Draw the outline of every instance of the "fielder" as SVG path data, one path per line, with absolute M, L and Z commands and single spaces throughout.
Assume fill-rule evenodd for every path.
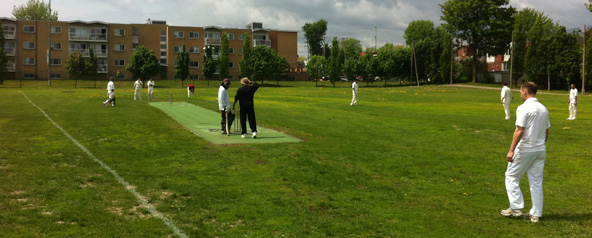
M 135 91 L 134 95 L 134 99 L 135 101 L 137 96 L 138 96 L 140 101 L 141 99 L 141 89 L 143 86 L 143 84 L 140 78 L 139 77 L 135 83 L 134 82 Z
M 188 92 L 188 97 L 194 96 L 194 86 L 193 84 L 189 84 L 187 88 Z
M 230 134 L 229 128 L 231 128 L 233 122 L 235 117 L 232 113 L 230 109 L 230 102 L 229 95 L 227 91 L 231 83 L 230 79 L 225 78 L 219 88 L 218 94 L 218 98 L 219 108 L 221 112 L 221 128 L 222 134 Z
M 115 88 L 113 80 L 113 77 L 111 77 L 107 86 L 107 91 L 108 99 L 102 104 L 107 107 L 108 103 L 112 103 L 112 106 L 115 106 L 116 102 L 116 99 L 114 91 Z
M 503 86 L 501 92 L 501 101 L 503 105 L 505 112 L 505 120 L 509 120 L 510 118 L 510 106 L 511 100 L 515 99 L 514 98 L 512 94 L 511 89 L 508 87 L 506 82 L 502 83 Z
M 571 87 L 570 92 L 570 97 L 568 102 L 569 104 L 569 117 L 566 119 L 569 120 L 575 120 L 576 118 L 577 111 L 578 95 L 578 91 L 574 84 L 571 84 L 570 87 Z
M 357 104 L 358 92 L 358 81 L 360 77 L 357 77 L 352 84 L 352 100 L 350 104 L 350 106 L 356 105 Z
M 532 207 L 528 215 L 530 218 L 531 222 L 538 222 L 543 213 L 543 175 L 546 156 L 546 144 L 550 126 L 549 117 L 549 113 L 546 107 L 540 103 L 536 97 L 537 89 L 536 85 L 532 82 L 525 82 L 520 89 L 521 97 L 524 103 L 517 108 L 516 115 L 516 127 L 511 145 L 506 158 L 509 163 L 505 175 L 505 184 L 510 204 L 509 208 L 501 211 L 501 215 L 506 217 L 515 216 L 513 217 L 522 216 L 522 210 L 524 207 L 524 200 L 523 195 L 520 189 L 520 181 L 523 175 L 527 172 L 531 193 Z
M 150 78 L 147 84 L 148 91 L 149 101 L 152 101 L 154 98 L 154 86 L 155 84 L 152 78 Z

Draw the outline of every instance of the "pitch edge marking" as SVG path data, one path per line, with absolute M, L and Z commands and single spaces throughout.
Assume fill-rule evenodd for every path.
M 176 226 L 172 220 L 164 216 L 159 212 L 156 209 L 153 205 L 149 204 L 148 200 L 134 189 L 131 185 L 120 176 L 116 171 L 112 169 L 106 164 L 102 161 L 97 158 L 87 149 L 69 134 L 60 126 L 47 115 L 44 111 L 30 100 L 23 92 L 19 91 L 31 104 L 35 107 L 57 128 L 76 145 L 83 151 L 93 160 L 99 164 L 105 169 L 112 174 L 121 185 L 123 185 L 126 190 L 133 194 L 140 203 L 149 210 L 152 215 L 162 220 L 164 224 L 174 231 L 175 234 L 179 237 L 186 238 L 187 236 Z

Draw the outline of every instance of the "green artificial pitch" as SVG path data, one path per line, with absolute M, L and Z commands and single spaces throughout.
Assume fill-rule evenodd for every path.
M 151 102 L 150 105 L 163 111 L 190 131 L 214 144 L 235 144 L 258 143 L 285 143 L 300 142 L 300 139 L 263 127 L 257 126 L 258 133 L 256 139 L 252 139 L 249 126 L 247 122 L 247 138 L 241 138 L 240 131 L 240 124 L 238 125 L 239 131 L 234 133 L 234 124 L 230 129 L 231 133 L 229 136 L 225 134 L 221 134 L 221 116 L 219 112 L 211 111 L 195 105 L 183 102 Z

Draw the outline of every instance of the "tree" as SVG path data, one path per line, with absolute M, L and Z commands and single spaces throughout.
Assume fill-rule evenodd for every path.
M 346 60 L 344 67 L 344 72 L 347 79 L 351 81 L 355 80 L 355 78 L 359 75 L 357 75 L 358 61 L 359 58 L 351 57 Z
M 455 29 L 455 35 L 458 39 L 466 42 L 470 51 L 474 52 L 473 61 L 473 70 L 472 81 L 476 83 L 477 73 L 477 64 L 478 58 L 487 54 L 494 55 L 501 54 L 508 49 L 511 39 L 511 27 L 513 23 L 513 15 L 516 9 L 512 7 L 503 7 L 509 4 L 509 0 L 493 0 L 489 1 L 475 0 L 447 0 L 445 3 L 440 5 L 443 16 L 440 18 L 448 24 L 447 29 Z
M 94 76 L 97 74 L 98 66 L 98 59 L 96 55 L 94 53 L 94 49 L 91 47 L 90 46 L 89 53 L 89 57 L 85 59 L 86 61 L 86 70 L 85 74 L 90 76 Z
M 14 17 L 18 20 L 48 20 L 51 18 L 52 21 L 58 21 L 58 11 L 52 11 L 50 16 L 50 8 L 49 4 L 47 4 L 40 0 L 29 0 L 26 4 L 18 6 L 14 6 L 12 13 Z
M 412 53 L 412 52 L 411 48 L 407 47 L 402 47 L 404 48 L 396 48 L 395 53 L 395 68 L 393 68 L 393 71 L 397 73 L 399 77 L 400 83 L 401 84 L 402 84 L 403 78 L 407 77 L 410 75 L 411 71 L 411 64 L 410 60 Z M 408 78 L 409 81 L 411 81 L 411 78 Z
M 242 58 L 241 62 L 240 63 L 240 72 L 242 76 L 243 77 L 247 77 L 251 78 L 252 76 L 252 69 L 250 61 L 250 58 L 252 49 L 252 45 L 250 36 L 247 32 L 244 37 L 243 45 Z
M 6 69 L 7 63 L 7 59 L 5 51 L 3 46 L 5 45 L 5 40 L 3 26 L 1 21 L 0 23 L 0 70 L 0 84 L 3 84 L 4 79 L 5 80 L 7 68 Z
M 308 45 L 309 49 L 308 48 L 310 56 L 319 55 L 324 55 L 324 47 L 326 47 L 324 41 L 324 37 L 326 33 L 327 29 L 327 21 L 322 19 L 318 21 L 313 23 L 307 23 L 301 28 L 304 32 L 304 36 Z
M 125 69 L 133 74 L 134 78 L 139 77 L 143 81 L 151 77 L 160 73 L 161 67 L 158 58 L 154 54 L 153 50 L 148 51 L 144 46 L 138 46 L 135 50 L 130 57 L 128 64 Z
M 387 86 L 387 82 L 398 72 L 394 70 L 396 70 L 397 66 L 396 49 L 394 45 L 388 43 L 379 49 L 378 54 L 378 73 L 385 81 L 385 86 Z
M 409 23 L 409 24 L 404 33 L 404 37 L 408 46 L 414 47 L 416 59 L 415 58 L 414 62 L 423 79 L 423 75 L 427 76 L 430 66 L 433 62 L 432 57 L 432 50 L 431 45 L 436 41 L 433 39 L 434 31 L 434 23 L 430 21 L 426 20 L 417 20 Z
M 309 59 L 307 66 L 307 72 L 309 73 L 309 77 L 315 80 L 315 83 L 319 79 L 323 77 L 326 73 L 327 61 L 324 56 L 314 55 Z
M 273 48 L 264 45 L 260 45 L 252 49 L 250 58 L 252 65 L 251 65 L 253 72 L 253 80 L 260 80 L 262 85 L 265 79 L 267 79 L 272 76 L 277 77 L 284 74 L 288 71 L 290 66 L 286 59 L 280 56 Z
M 189 54 L 186 50 L 186 46 L 184 45 L 183 44 L 181 51 L 177 53 L 176 74 L 176 75 L 181 81 L 183 87 L 183 82 L 189 75 L 189 65 L 190 61 Z
M 202 73 L 204 77 L 208 80 L 208 87 L 209 85 L 209 79 L 213 76 L 216 71 L 216 69 L 217 65 L 212 56 L 212 49 L 211 45 L 207 45 L 205 48 L 205 53 L 203 59 L 203 66 Z
M 341 41 L 340 45 L 342 49 L 342 52 L 345 52 L 345 57 L 344 61 L 351 57 L 358 58 L 363 51 L 363 48 L 361 43 L 360 40 L 353 38 L 347 38 L 342 41 Z
M 88 66 L 87 61 L 78 50 L 69 55 L 65 63 L 65 68 L 69 74 L 70 75 L 74 76 L 75 80 L 75 88 L 77 85 L 77 81 L 79 77 L 87 73 L 88 73 Z
M 227 78 L 229 73 L 229 44 L 228 37 L 227 33 L 223 33 L 221 41 L 221 46 L 220 53 L 218 61 L 219 67 L 219 74 L 221 79 Z
M 342 56 L 337 38 L 338 37 L 334 37 L 332 42 L 331 51 L 331 55 L 329 59 L 329 79 L 333 85 L 334 88 L 335 86 L 335 82 L 339 81 L 342 73 Z
M 589 3 L 585 4 L 587 8 L 591 13 L 592 11 L 592 0 L 588 0 L 588 2 Z

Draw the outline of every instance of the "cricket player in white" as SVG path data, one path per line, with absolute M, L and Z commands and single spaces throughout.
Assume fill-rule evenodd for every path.
M 143 84 L 140 78 L 139 77 L 135 83 L 134 82 L 135 91 L 134 96 L 134 100 L 136 100 L 136 97 L 139 96 L 139 100 L 141 100 L 141 89 L 143 85 Z
M 510 106 L 511 100 L 513 100 L 514 99 L 510 88 L 506 85 L 508 84 L 504 82 L 503 85 L 501 92 L 501 101 L 503 105 L 505 112 L 505 120 L 509 120 L 510 118 Z
M 505 174 L 505 184 L 510 204 L 510 208 L 501 211 L 501 216 L 522 216 L 522 210 L 524 207 L 524 198 L 519 186 L 522 176 L 527 172 L 531 193 L 532 207 L 529 213 L 531 222 L 538 222 L 543 212 L 543 175 L 546 156 L 546 143 L 548 136 L 550 124 L 549 119 L 549 113 L 546 107 L 540 103 L 536 97 L 537 87 L 533 82 L 526 82 L 521 87 L 520 92 L 524 103 L 517 108 L 516 115 L 516 127 L 513 138 L 507 157 L 508 165 Z
M 107 107 L 108 103 L 112 103 L 112 106 L 115 106 L 116 103 L 116 99 L 114 91 L 115 88 L 113 80 L 113 77 L 112 77 L 108 80 L 110 80 L 107 86 L 107 90 L 108 98 L 104 103 L 103 101 L 103 105 Z
M 154 86 L 155 84 L 152 78 L 150 78 L 147 84 L 148 89 L 148 93 L 149 99 L 150 101 L 154 99 Z
M 350 106 L 356 105 L 357 104 L 358 90 L 358 83 L 359 77 L 357 77 L 352 84 L 352 103 L 351 101 Z
M 571 84 L 570 87 L 571 87 L 570 92 L 570 97 L 568 102 L 569 104 L 569 117 L 566 119 L 569 120 L 575 120 L 576 118 L 577 111 L 578 95 L 578 91 L 574 84 Z
M 231 112 L 229 95 L 227 91 L 231 84 L 230 80 L 226 78 L 227 79 L 224 79 L 220 87 L 219 88 L 218 97 L 219 109 L 221 112 L 221 128 L 222 134 L 226 134 L 230 132 L 228 131 L 227 133 L 226 128 L 227 130 L 226 125 L 227 121 L 225 120 L 228 120 L 228 128 L 230 128 L 234 119 L 234 114 Z

